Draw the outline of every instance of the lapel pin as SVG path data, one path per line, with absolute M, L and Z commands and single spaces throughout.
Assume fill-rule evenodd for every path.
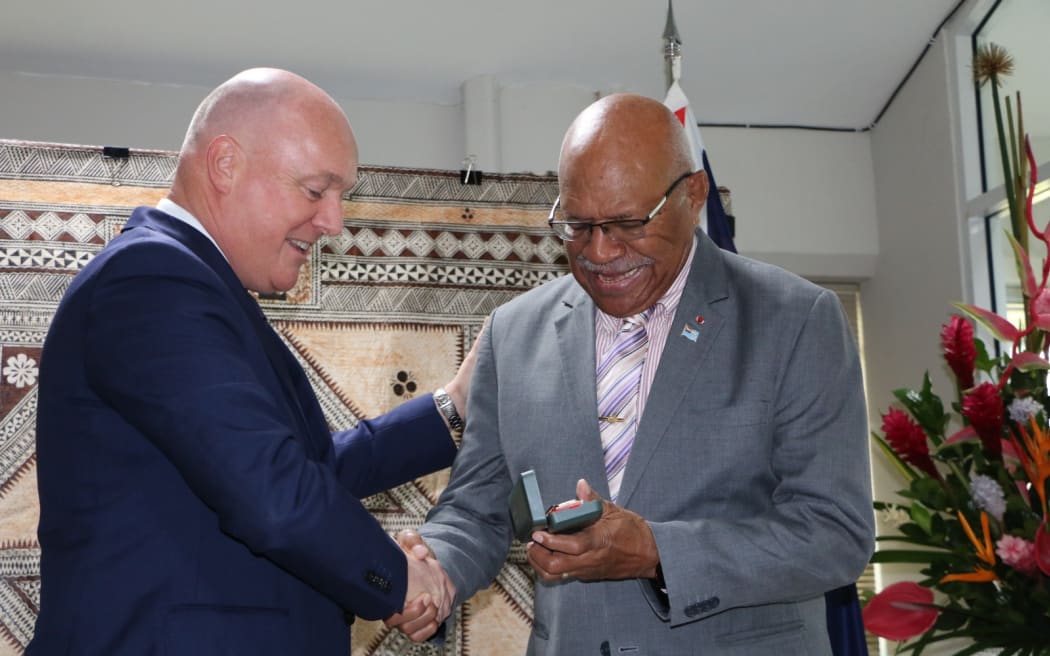
M 696 323 L 700 325 L 704 325 L 704 319 L 701 315 L 697 315 L 695 319 Z
M 686 324 L 683 328 L 681 334 L 684 337 L 695 343 L 698 339 L 699 335 L 699 329 Z

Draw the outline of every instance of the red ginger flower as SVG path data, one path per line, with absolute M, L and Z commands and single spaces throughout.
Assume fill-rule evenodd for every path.
M 974 371 L 976 359 L 976 351 L 974 341 L 974 332 L 971 323 L 962 317 L 957 315 L 951 317 L 950 322 L 942 326 L 941 341 L 944 358 L 954 374 L 960 389 L 966 390 L 974 386 Z
M 1045 517 L 1043 521 L 1037 529 L 1034 543 L 1036 562 L 1038 569 L 1042 571 L 1045 575 L 1050 576 L 1050 535 L 1047 531 L 1047 525 Z
M 941 479 L 929 454 L 929 448 L 926 436 L 921 427 L 904 412 L 895 408 L 890 408 L 882 417 L 882 429 L 887 441 L 897 455 L 906 462 L 920 469 L 932 477 Z
M 985 382 L 969 391 L 962 399 L 962 414 L 971 424 L 983 443 L 986 454 L 993 459 L 999 459 L 1001 455 L 1001 443 L 1003 426 L 1004 406 L 996 384 Z

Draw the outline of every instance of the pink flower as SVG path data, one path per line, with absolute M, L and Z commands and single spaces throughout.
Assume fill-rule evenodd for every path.
M 1032 324 L 1038 328 L 1045 330 L 1050 329 L 1050 290 L 1044 287 L 1037 292 L 1031 303 L 1030 312 Z
M 862 618 L 865 629 L 878 636 L 891 640 L 904 641 L 928 631 L 934 624 L 939 614 L 939 610 L 933 606 L 933 592 L 912 582 L 905 581 L 890 585 L 872 598 L 862 610 Z
M 998 460 L 1001 456 L 1001 444 L 1004 414 L 1005 410 L 1003 402 L 996 385 L 988 381 L 974 388 L 964 395 L 962 402 L 962 414 L 967 419 L 977 432 L 989 457 Z
M 1022 538 L 1010 535 L 1004 535 L 996 544 L 996 553 L 1005 564 L 1026 575 L 1035 576 L 1038 572 L 1035 547 L 1033 543 Z
M 935 478 L 941 479 L 930 456 L 927 438 L 921 427 L 904 412 L 895 408 L 890 408 L 882 417 L 882 429 L 887 441 L 900 458 Z
M 942 326 L 941 339 L 942 348 L 945 359 L 955 376 L 960 389 L 965 390 L 974 386 L 974 370 L 976 358 L 973 327 L 968 320 L 956 315 L 951 317 L 950 322 Z

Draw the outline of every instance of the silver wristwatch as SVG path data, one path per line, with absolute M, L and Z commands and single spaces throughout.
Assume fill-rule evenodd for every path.
M 439 388 L 434 391 L 433 396 L 436 406 L 445 419 L 452 430 L 458 431 L 463 429 L 464 423 L 458 412 L 452 399 L 444 389 Z

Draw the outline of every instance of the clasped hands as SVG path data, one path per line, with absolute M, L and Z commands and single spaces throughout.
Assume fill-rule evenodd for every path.
M 435 557 L 416 531 L 406 530 L 398 534 L 398 542 L 406 554 L 408 569 L 408 582 L 405 605 L 400 613 L 396 613 L 384 621 L 388 627 L 396 627 L 414 642 L 421 642 L 432 636 L 440 625 L 450 614 L 456 591 L 455 587 Z
M 603 499 L 603 513 L 597 522 L 577 532 L 569 534 L 555 534 L 536 530 L 527 546 L 527 558 L 541 580 L 552 582 L 570 579 L 590 581 L 657 577 L 659 555 L 654 536 L 647 522 L 637 514 Z M 429 638 L 449 615 L 455 594 L 455 588 L 417 531 L 407 530 L 398 535 L 399 543 L 408 555 L 411 575 L 413 560 L 422 561 L 429 570 L 435 566 L 440 572 L 439 579 L 444 579 L 445 596 L 439 600 L 433 591 L 429 591 L 413 599 L 410 579 L 408 602 L 403 610 L 384 621 L 385 626 L 398 629 L 415 642 L 421 642 Z M 576 485 L 576 497 L 583 501 L 601 499 L 582 478 Z

